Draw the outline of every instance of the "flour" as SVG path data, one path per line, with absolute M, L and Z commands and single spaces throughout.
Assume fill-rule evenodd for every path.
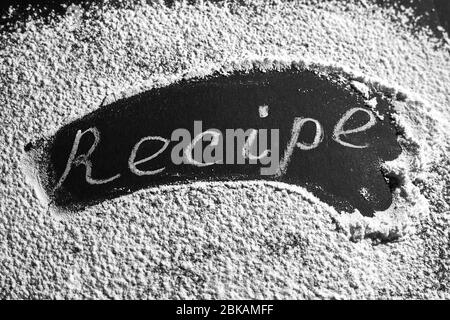
M 450 298 L 448 232 L 450 207 L 448 194 L 449 178 L 448 164 L 450 117 L 450 61 L 448 45 L 425 28 L 411 32 L 409 25 L 411 12 L 379 7 L 371 2 L 268 1 L 248 1 L 243 5 L 202 1 L 195 5 L 178 3 L 170 9 L 161 3 L 149 4 L 144 2 L 121 8 L 106 5 L 101 12 L 93 13 L 74 6 L 53 25 L 41 25 L 37 19 L 31 19 L 21 31 L 0 34 L 0 104 L 2 109 L 0 155 L 0 298 L 407 298 Z M 235 70 L 257 68 L 264 70 L 282 68 L 287 65 L 298 65 L 326 73 L 336 72 L 355 82 L 371 105 L 370 92 L 381 92 L 392 99 L 394 124 L 400 133 L 399 140 L 404 151 L 398 159 L 384 165 L 383 170 L 394 190 L 393 207 L 368 219 L 358 213 L 338 212 L 299 187 L 283 184 L 256 182 L 198 183 L 173 187 L 151 188 L 102 203 L 77 213 L 61 213 L 53 209 L 45 195 L 36 188 L 41 182 L 33 180 L 33 164 L 23 162 L 27 159 L 24 148 L 29 142 L 50 136 L 60 127 L 112 101 L 185 78 Z
M 363 98 L 369 99 L 370 95 L 370 90 L 368 86 L 367 86 L 363 83 L 356 81 L 351 81 L 351 85 L 357 90 L 365 97 Z

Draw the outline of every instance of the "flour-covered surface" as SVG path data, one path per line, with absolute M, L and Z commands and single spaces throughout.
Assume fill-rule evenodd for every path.
M 342 2 L 292 1 L 248 1 L 235 5 L 205 2 L 194 5 L 134 4 L 124 8 L 104 6 L 101 11 L 89 11 L 73 6 L 55 23 L 46 26 L 33 19 L 22 30 L 0 33 L 1 176 L 0 195 L 0 298 L 450 298 L 449 278 L 450 252 L 450 139 L 450 49 L 446 32 L 439 38 L 425 27 L 413 28 L 414 14 L 408 9 L 380 7 L 369 1 Z M 187 77 L 246 68 L 279 68 L 292 62 L 325 72 L 332 70 L 353 81 L 355 87 L 368 97 L 368 106 L 376 112 L 376 101 L 370 100 L 370 92 L 375 90 L 391 96 L 395 107 L 395 122 L 404 151 L 400 158 L 384 166 L 385 173 L 395 181 L 393 206 L 371 218 L 355 213 L 337 212 L 300 187 L 270 182 L 214 182 L 146 189 L 96 205 L 78 213 L 63 212 L 54 207 L 39 186 L 33 162 L 26 154 L 25 147 L 29 142 L 55 133 L 58 128 L 97 109 L 100 105 Z

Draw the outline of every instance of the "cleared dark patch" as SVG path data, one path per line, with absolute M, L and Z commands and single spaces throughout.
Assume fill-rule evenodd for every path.
M 324 76 L 311 71 L 300 71 L 293 69 L 288 71 L 237 73 L 228 76 L 216 75 L 203 79 L 185 80 L 163 88 L 154 89 L 136 96 L 105 106 L 90 114 L 61 128 L 44 146 L 37 147 L 48 160 L 42 170 L 42 181 L 46 181 L 44 186 L 56 205 L 71 209 L 76 209 L 150 186 L 194 181 L 229 180 L 275 180 L 304 186 L 321 199 L 341 210 L 359 209 L 364 215 L 371 216 L 374 212 L 387 209 L 392 201 L 390 187 L 380 170 L 382 162 L 395 159 L 401 152 L 394 127 L 389 116 L 390 105 L 388 100 L 379 93 L 371 94 L 378 99 L 377 111 L 385 117 L 376 118 L 376 123 L 366 130 L 341 136 L 342 141 L 354 145 L 368 145 L 364 148 L 354 148 L 344 145 L 333 138 L 333 131 L 344 114 L 353 108 L 362 108 L 368 112 L 356 112 L 344 125 L 345 130 L 360 127 L 368 122 L 370 108 L 365 106 L 365 98 L 350 85 L 348 80 L 332 75 Z M 147 136 L 158 136 L 169 139 L 176 128 L 186 128 L 194 139 L 194 121 L 202 121 L 203 131 L 213 128 L 218 129 L 225 135 L 226 129 L 279 129 L 279 157 L 282 158 L 291 137 L 295 117 L 312 118 L 319 122 L 324 132 L 323 141 L 310 151 L 295 147 L 289 164 L 282 175 L 261 175 L 261 168 L 270 165 L 254 164 L 218 164 L 202 167 L 186 164 L 174 165 L 171 159 L 172 148 L 180 142 L 170 141 L 167 149 L 152 160 L 138 165 L 141 171 L 165 168 L 161 173 L 139 177 L 129 169 L 130 153 L 137 142 Z M 121 174 L 111 182 L 97 185 L 87 183 L 85 165 L 73 165 L 64 182 L 55 189 L 65 171 L 77 132 L 82 132 L 94 127 L 100 134 L 100 141 L 89 158 L 92 163 L 92 179 L 104 179 Z M 138 149 L 136 161 L 150 156 L 159 150 L 164 143 L 157 141 L 148 141 Z M 306 145 L 314 140 L 317 128 L 309 122 L 301 130 L 297 141 Z M 90 132 L 81 137 L 76 156 L 86 154 L 96 140 Z M 274 148 L 268 136 L 269 149 Z M 224 160 L 228 150 L 224 150 Z

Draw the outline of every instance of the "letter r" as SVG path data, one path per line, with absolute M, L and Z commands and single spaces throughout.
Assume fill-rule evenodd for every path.
M 65 169 L 63 173 L 58 182 L 53 190 L 54 191 L 61 187 L 71 170 L 73 166 L 84 165 L 86 169 L 85 176 L 86 182 L 91 185 L 104 184 L 112 181 L 120 177 L 120 174 L 117 174 L 109 178 L 103 179 L 96 179 L 92 178 L 92 163 L 89 159 L 91 155 L 94 151 L 100 141 L 100 133 L 98 129 L 94 127 L 92 127 L 84 131 L 78 130 L 66 165 Z M 81 138 L 87 133 L 91 133 L 94 137 L 94 141 L 86 154 L 82 154 L 77 157 L 76 156 Z

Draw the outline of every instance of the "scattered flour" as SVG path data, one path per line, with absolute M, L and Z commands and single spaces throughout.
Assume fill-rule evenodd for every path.
M 351 85 L 358 91 L 362 94 L 364 98 L 369 99 L 370 95 L 370 90 L 368 86 L 363 83 L 356 81 L 352 80 L 354 81 L 351 81 Z
M 195 5 L 176 2 L 172 9 L 160 3 L 136 3 L 124 8 L 106 7 L 96 13 L 73 6 L 60 21 L 44 26 L 32 19 L 21 31 L 0 34 L 0 104 L 2 108 L 0 144 L 0 298 L 421 298 L 449 298 L 450 179 L 449 140 L 450 112 L 450 49 L 425 28 L 413 33 L 398 21 L 410 14 L 389 8 L 382 9 L 371 2 L 311 1 L 247 1 L 242 5 L 202 1 Z M 327 74 L 333 72 L 353 81 L 353 85 L 376 110 L 376 102 L 370 99 L 370 92 L 379 91 L 392 99 L 394 120 L 404 152 L 398 159 L 384 165 L 383 171 L 396 182 L 392 207 L 373 218 L 362 217 L 359 213 L 339 213 L 299 187 L 279 183 L 261 182 L 196 183 L 174 187 L 151 188 L 105 202 L 76 213 L 61 213 L 51 207 L 33 179 L 33 166 L 26 164 L 25 145 L 29 142 L 50 135 L 63 125 L 112 101 L 183 78 L 238 69 L 270 69 L 290 66 L 295 65 Z

